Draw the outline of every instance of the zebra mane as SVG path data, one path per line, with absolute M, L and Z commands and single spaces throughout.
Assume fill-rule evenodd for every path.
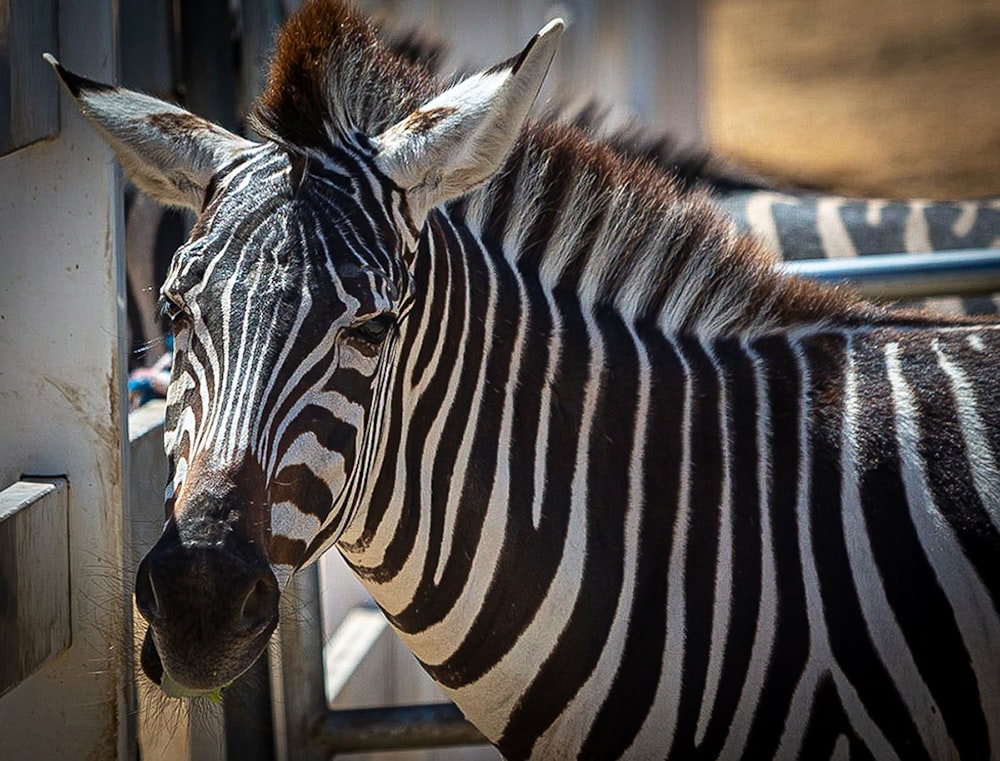
M 662 143 L 642 146 L 634 131 L 604 129 L 604 118 L 587 111 L 573 119 L 555 112 L 527 124 L 501 169 L 483 186 L 451 204 L 464 210 L 470 223 L 525 265 L 532 259 L 544 278 L 574 281 L 584 300 L 612 307 L 636 321 L 656 321 L 663 329 L 708 334 L 771 328 L 859 314 L 862 307 L 842 293 L 776 274 L 771 259 L 751 239 L 738 236 L 730 223 L 711 207 L 705 194 L 692 188 L 690 177 L 669 168 Z M 325 150 L 358 131 L 374 136 L 406 116 L 443 89 L 419 57 L 390 47 L 365 15 L 336 0 L 309 0 L 281 29 L 267 87 L 255 111 L 255 128 L 264 136 L 295 148 Z M 606 144 L 585 134 L 608 138 Z
M 264 137 L 298 148 L 323 150 L 358 132 L 374 136 L 403 118 L 437 93 L 438 85 L 423 65 L 387 46 L 375 27 L 364 14 L 337 0 L 309 0 L 283 26 L 278 38 L 267 85 L 251 117 L 254 128 Z
M 516 260 L 521 271 L 537 270 L 549 291 L 572 287 L 594 308 L 612 308 L 633 324 L 651 323 L 668 333 L 709 335 L 761 333 L 791 326 L 821 323 L 855 324 L 873 318 L 879 310 L 840 290 L 821 287 L 812 282 L 783 275 L 773 269 L 774 259 L 752 238 L 737 234 L 734 225 L 711 205 L 707 192 L 689 188 L 683 180 L 640 157 L 630 157 L 591 139 L 570 124 L 535 122 L 525 128 L 501 169 L 483 186 L 451 204 L 450 212 L 463 217 L 487 244 Z
M 624 157 L 649 161 L 662 171 L 674 175 L 683 190 L 698 187 L 721 193 L 740 190 L 789 190 L 788 185 L 778 183 L 735 164 L 700 145 L 683 145 L 670 133 L 654 131 L 634 117 L 617 115 L 614 110 L 593 97 L 575 101 L 563 100 L 545 106 L 538 116 L 538 121 L 568 124 L 578 129 L 588 137 Z

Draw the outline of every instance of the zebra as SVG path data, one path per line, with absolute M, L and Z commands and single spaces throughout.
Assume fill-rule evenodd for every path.
M 943 252 L 959 249 L 1000 248 L 1000 198 L 991 197 L 951 201 L 912 199 L 851 198 L 817 192 L 759 188 L 723 188 L 714 198 L 716 205 L 734 219 L 739 229 L 756 235 L 767 248 L 785 261 L 862 256 L 872 254 Z M 997 315 L 1000 302 L 995 295 L 981 294 L 961 297 L 937 297 L 924 300 L 923 305 L 942 312 L 976 315 Z
M 1000 323 L 887 310 L 844 292 L 780 274 L 761 245 L 735 232 L 702 193 L 685 193 L 648 162 L 631 161 L 565 126 L 526 118 L 555 52 L 563 24 L 551 21 L 514 57 L 448 88 L 384 50 L 364 16 L 331 0 L 311 0 L 284 26 L 256 119 L 261 141 L 246 140 L 166 102 L 80 77 L 49 61 L 138 185 L 160 201 L 197 210 L 198 222 L 173 261 L 162 294 L 176 336 L 164 442 L 171 468 L 164 531 L 137 570 L 136 603 L 148 626 L 141 657 L 144 672 L 172 696 L 213 694 L 251 665 L 275 628 L 279 595 L 294 572 L 335 546 L 369 590 L 400 637 L 472 722 L 509 758 L 786 757 L 989 758 L 1000 750 L 1000 417 Z

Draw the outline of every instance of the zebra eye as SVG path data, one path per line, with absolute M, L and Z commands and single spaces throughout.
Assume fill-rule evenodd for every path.
M 395 325 L 395 318 L 390 314 L 383 313 L 369 319 L 363 323 L 355 326 L 350 329 L 351 334 L 372 345 L 378 345 L 382 343 Z
M 159 318 L 166 317 L 172 324 L 177 325 L 182 324 L 188 315 L 183 307 L 174 301 L 161 294 L 161 296 L 157 304 L 157 315 Z

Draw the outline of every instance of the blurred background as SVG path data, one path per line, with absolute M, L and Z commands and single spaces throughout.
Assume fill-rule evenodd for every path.
M 594 94 L 607 103 L 625 107 L 654 129 L 667 129 L 683 141 L 700 140 L 720 153 L 766 175 L 854 195 L 947 199 L 1000 194 L 1000 3 L 995 0 L 761 0 L 580 0 L 551 4 L 521 0 L 400 0 L 364 4 L 401 26 L 416 26 L 451 43 L 451 67 L 489 62 L 514 52 L 545 19 L 561 14 L 570 22 L 553 72 L 557 80 L 549 88 Z
M 742 160 L 767 174 L 775 174 L 853 194 L 905 197 L 954 198 L 1000 194 L 1000 2 L 988 0 L 715 0 L 703 4 L 705 136 L 718 151 Z
M 446 41 L 448 52 L 439 63 L 443 74 L 488 64 L 516 52 L 547 19 L 559 15 L 570 21 L 544 97 L 591 94 L 636 116 L 654 130 L 667 130 L 684 144 L 700 142 L 752 169 L 802 184 L 854 195 L 948 199 L 1000 194 L 1000 3 L 995 0 L 677 0 L 565 0 L 556 3 L 533 0 L 363 0 L 360 5 L 395 29 L 418 29 L 431 40 Z M 121 5 L 123 81 L 185 99 L 194 110 L 227 121 L 244 110 L 263 82 L 263 69 L 277 23 L 300 4 L 300 0 L 149 0 Z M 235 104 L 226 106 L 226 88 L 239 94 Z M 224 72 L 218 61 L 234 63 L 232 72 Z M 219 49 L 219 40 L 230 40 L 232 49 Z

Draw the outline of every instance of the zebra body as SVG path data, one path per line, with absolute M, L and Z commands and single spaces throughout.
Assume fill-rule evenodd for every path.
M 946 252 L 958 249 L 1000 248 L 1000 198 L 986 198 L 951 201 L 916 199 L 862 199 L 807 192 L 781 192 L 777 190 L 721 187 L 714 199 L 715 205 L 734 220 L 740 230 L 754 235 L 770 250 L 786 261 L 843 258 L 878 254 Z M 944 314 L 997 315 L 1000 311 L 1000 302 L 995 294 L 984 293 L 959 297 L 937 297 L 924 299 L 918 304 Z
M 718 218 L 706 196 L 688 192 L 646 162 L 628 160 L 563 125 L 521 125 L 555 51 L 561 24 L 546 26 L 519 56 L 443 91 L 423 71 L 382 51 L 365 19 L 333 2 L 309 2 L 283 34 L 258 117 L 259 144 L 244 140 L 170 105 L 58 71 L 140 185 L 162 200 L 201 211 L 190 239 L 176 254 L 162 292 L 176 332 L 165 441 L 172 468 L 165 530 L 137 573 L 136 604 L 149 623 L 142 668 L 171 695 L 204 695 L 228 684 L 254 661 L 276 625 L 278 595 L 294 571 L 335 545 L 365 583 L 402 639 L 475 724 L 509 757 L 991 757 L 1000 747 L 1000 622 L 997 601 L 1000 539 L 998 325 L 884 310 L 842 293 L 779 275 L 762 249 Z
M 616 315 L 563 314 L 564 330 L 587 331 L 587 342 L 561 337 L 556 346 L 590 346 L 589 356 L 561 357 L 542 338 L 522 339 L 545 296 L 500 253 L 472 245 L 442 255 L 429 250 L 415 264 L 415 286 L 433 306 L 456 301 L 438 296 L 433 269 L 480 270 L 464 284 L 490 282 L 480 307 L 460 301 L 455 315 L 410 313 L 392 388 L 381 469 L 361 515 L 338 544 L 411 650 L 466 713 L 508 757 L 647 757 L 671 749 L 673 757 L 822 757 L 844 743 L 854 757 L 987 757 L 996 744 L 1000 671 L 996 581 L 1000 495 L 994 458 L 977 461 L 968 454 L 997 452 L 998 421 L 979 418 L 1000 392 L 987 364 L 1000 348 L 997 328 L 817 329 L 795 335 L 702 339 L 631 329 Z M 442 218 L 429 240 L 453 240 L 464 223 Z M 952 691 L 961 678 L 969 689 L 961 700 Z M 933 462 L 917 449 L 949 456 Z M 442 356 L 419 357 L 429 344 Z M 482 327 L 468 319 L 486 309 Z M 531 685 L 511 695 L 510 683 Z

